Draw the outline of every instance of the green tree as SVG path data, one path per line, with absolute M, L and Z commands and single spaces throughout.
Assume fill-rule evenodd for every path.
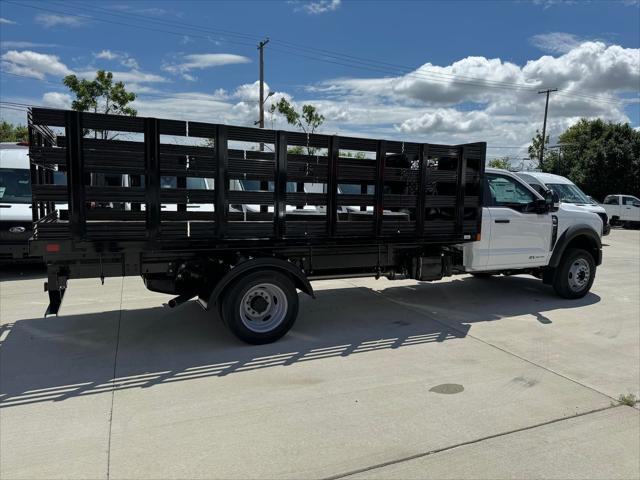
M 635 130 L 628 124 L 605 122 L 599 119 L 593 120 L 582 119 L 559 136 L 560 152 L 543 164 L 543 171 L 555 173 L 568 177 L 588 194 L 601 201 L 607 194 L 620 193 L 640 196 L 640 132 Z
M 545 147 L 542 162 L 540 162 L 540 150 L 542 147 L 542 134 L 536 129 L 536 135 L 532 138 L 532 142 L 528 149 L 529 157 L 533 164 L 538 166 L 539 169 L 545 171 L 545 166 L 549 163 L 553 163 L 557 157 L 557 152 L 549 149 L 548 146 L 550 137 L 547 134 L 544 143 Z
M 2 121 L 0 125 L 0 142 L 28 142 L 28 130 L 26 126 L 20 125 L 14 125 L 6 121 Z
M 75 75 L 69 75 L 63 78 L 64 85 L 67 86 L 76 97 L 72 104 L 73 109 L 79 111 L 88 111 L 96 113 L 101 113 L 121 115 L 136 116 L 138 112 L 128 104 L 136 99 L 136 94 L 126 90 L 123 82 L 113 82 L 113 73 L 102 70 L 97 70 L 95 80 L 80 79 Z M 100 133 L 101 138 L 105 139 L 109 138 L 109 132 L 103 131 L 95 131 L 96 139 Z M 114 139 L 117 135 L 110 137 Z
M 340 156 L 342 157 L 360 159 L 365 159 L 366 157 L 366 153 L 362 151 L 358 151 L 354 154 L 351 152 L 347 150 L 341 150 L 340 152 Z
M 492 168 L 494 168 L 508 170 L 510 166 L 510 159 L 507 155 L 507 157 L 497 158 L 495 158 L 489 161 L 488 166 Z
M 296 154 L 300 155 L 304 153 L 304 148 L 301 146 L 291 146 L 293 147 L 289 147 L 287 151 L 290 154 Z
M 283 97 L 277 102 L 270 106 L 269 112 L 272 116 L 276 112 L 283 116 L 289 124 L 301 129 L 306 134 L 312 134 L 321 126 L 325 119 L 323 115 L 319 114 L 315 106 L 308 104 L 303 104 L 301 112 L 295 110 L 294 106 Z M 315 153 L 315 149 L 307 145 L 307 152 L 310 156 Z

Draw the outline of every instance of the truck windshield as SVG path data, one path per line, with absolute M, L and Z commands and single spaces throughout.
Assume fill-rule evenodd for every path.
M 592 203 L 589 199 L 576 185 L 572 184 L 555 184 L 547 183 L 547 187 L 557 193 L 560 198 L 561 202 L 580 204 L 590 204 Z
M 30 171 L 26 169 L 22 169 L 0 168 L 0 203 L 32 203 L 31 194 Z

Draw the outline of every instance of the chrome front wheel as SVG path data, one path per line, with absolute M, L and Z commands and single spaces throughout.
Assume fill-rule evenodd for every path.
M 568 284 L 570 289 L 575 292 L 581 292 L 589 283 L 591 272 L 590 266 L 585 258 L 578 258 L 574 260 L 569 269 L 568 276 Z
M 576 248 L 570 248 L 565 251 L 559 264 L 555 271 L 553 283 L 554 288 L 557 294 L 565 298 L 573 299 L 582 297 L 588 293 L 594 281 L 596 272 L 596 266 L 593 255 L 587 250 Z

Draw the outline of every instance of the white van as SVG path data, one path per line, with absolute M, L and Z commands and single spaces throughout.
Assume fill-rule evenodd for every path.
M 542 194 L 546 189 L 550 189 L 557 193 L 560 198 L 561 202 L 575 205 L 600 216 L 603 222 L 603 235 L 608 235 L 610 232 L 610 227 L 609 218 L 605 209 L 587 195 L 571 181 L 565 177 L 558 175 L 547 173 L 526 171 L 528 172 L 515 172 L 515 174 L 524 180 L 537 191 Z
M 12 261 L 28 257 L 28 240 L 31 236 L 32 228 L 32 204 L 30 174 L 30 166 L 27 145 L 2 142 L 0 146 L 0 262 Z

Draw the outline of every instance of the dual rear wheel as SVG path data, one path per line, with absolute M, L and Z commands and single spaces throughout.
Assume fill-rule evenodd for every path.
M 238 338 L 250 344 L 262 344 L 274 342 L 286 334 L 295 322 L 298 311 L 298 297 L 295 285 L 287 275 L 274 270 L 268 270 L 248 274 L 237 279 L 226 289 L 223 297 L 221 313 L 223 321 Z

